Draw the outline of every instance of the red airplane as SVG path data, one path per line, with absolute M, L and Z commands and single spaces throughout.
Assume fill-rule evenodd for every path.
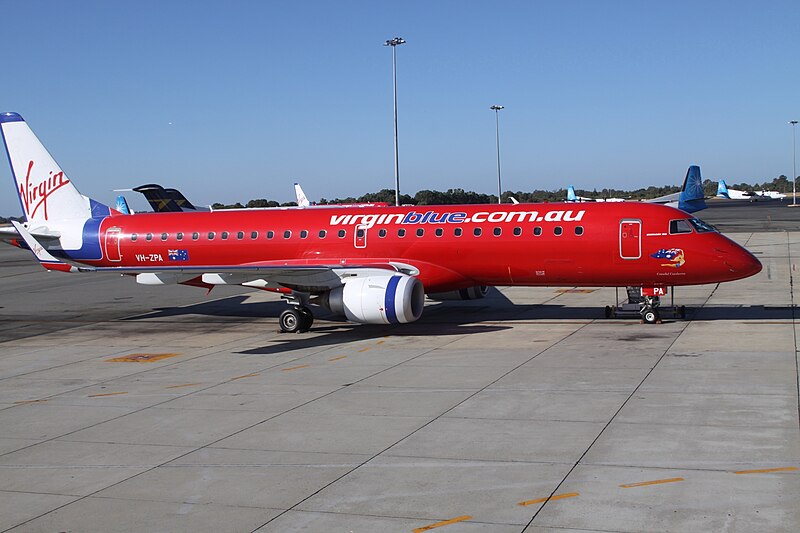
M 18 113 L 0 113 L 0 125 L 26 221 L 4 231 L 6 240 L 23 240 L 45 268 L 67 272 L 109 271 L 135 275 L 138 283 L 154 285 L 174 283 L 211 288 L 216 285 L 238 285 L 279 292 L 292 306 L 281 314 L 280 327 L 284 332 L 308 331 L 314 320 L 308 304 L 322 305 L 354 322 L 376 324 L 415 322 L 422 314 L 425 296 L 453 292 L 463 298 L 480 297 L 484 286 L 638 286 L 653 294 L 662 294 L 667 287 L 732 281 L 757 274 L 763 267 L 752 254 L 705 223 L 676 208 L 638 202 L 570 204 L 455 205 L 440 206 L 296 208 L 202 212 L 123 214 L 80 194 Z M 646 322 L 658 321 L 658 305 L 649 299 L 641 312 Z

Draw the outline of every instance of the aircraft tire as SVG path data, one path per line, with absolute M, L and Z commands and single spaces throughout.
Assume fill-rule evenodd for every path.
M 658 311 L 654 309 L 645 309 L 642 313 L 642 318 L 645 323 L 652 324 L 657 323 L 660 319 Z
M 303 320 L 301 313 L 299 310 L 292 308 L 282 312 L 279 318 L 279 325 L 282 332 L 287 333 L 295 333 L 300 331 Z
M 312 326 L 314 321 L 314 317 L 312 311 L 307 307 L 304 306 L 299 308 L 300 318 L 300 325 L 297 332 L 306 332 L 310 330 Z

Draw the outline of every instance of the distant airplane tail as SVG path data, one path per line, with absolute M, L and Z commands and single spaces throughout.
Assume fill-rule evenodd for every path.
M 567 202 L 577 202 L 578 198 L 572 185 L 569 185 L 567 191 Z
M 730 195 L 726 184 L 724 180 L 720 180 L 718 183 L 717 192 L 716 196 L 718 197 L 730 199 Z
M 300 183 L 294 183 L 295 192 L 298 206 L 306 207 L 310 206 L 310 202 L 299 184 Z
M 689 167 L 680 193 L 678 207 L 683 210 L 689 212 L 699 211 L 707 207 L 704 200 L 704 193 L 700 169 L 696 164 Z
M 127 201 L 123 195 L 118 195 L 116 201 L 116 210 L 123 214 L 133 214 L 129 207 Z

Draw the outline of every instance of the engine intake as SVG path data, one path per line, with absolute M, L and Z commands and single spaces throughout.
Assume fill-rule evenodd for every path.
M 344 315 L 349 321 L 360 323 L 377 324 L 404 323 L 413 322 L 421 316 L 424 305 L 424 289 L 422 284 L 417 278 L 401 274 L 396 275 L 359 277 L 346 280 L 343 286 L 333 289 L 322 298 L 320 303 L 335 313 Z

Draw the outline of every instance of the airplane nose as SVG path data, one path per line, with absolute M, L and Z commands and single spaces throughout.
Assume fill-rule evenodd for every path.
M 755 256 L 743 247 L 734 244 L 733 249 L 724 250 L 722 255 L 723 261 L 730 271 L 736 275 L 736 279 L 742 279 L 759 273 L 762 269 L 762 264 Z

